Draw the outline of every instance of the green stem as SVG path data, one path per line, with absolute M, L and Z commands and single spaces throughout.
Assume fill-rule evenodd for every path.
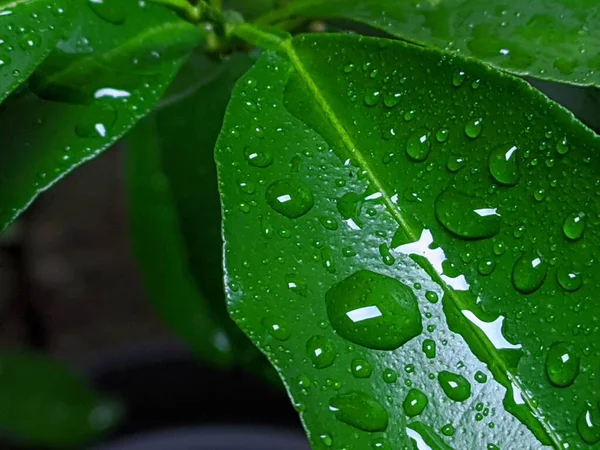
M 222 0 L 212 0 L 211 2 L 211 6 L 217 10 L 220 11 L 222 11 L 223 7 L 222 2 Z
M 152 3 L 164 6 L 169 9 L 175 12 L 184 19 L 189 22 L 194 23 L 198 23 L 202 16 L 202 5 L 195 6 L 186 0 L 148 0 Z

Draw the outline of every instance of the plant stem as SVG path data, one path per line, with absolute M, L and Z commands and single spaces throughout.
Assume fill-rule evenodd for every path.
M 197 23 L 201 19 L 202 15 L 202 5 L 195 6 L 186 0 L 148 0 L 152 3 L 164 6 L 180 15 L 184 19 L 192 23 Z

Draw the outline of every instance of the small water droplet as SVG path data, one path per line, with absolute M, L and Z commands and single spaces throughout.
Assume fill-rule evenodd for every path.
M 337 221 L 333 218 L 329 216 L 325 216 L 320 218 L 319 219 L 321 225 L 325 228 L 329 230 L 334 231 L 338 229 L 338 225 Z
M 391 108 L 395 107 L 400 101 L 401 97 L 401 93 L 397 92 L 395 93 L 386 93 L 384 96 L 384 103 L 386 107 Z
M 334 361 L 337 355 L 337 353 L 330 340 L 323 336 L 313 336 L 306 342 L 306 349 L 313 364 L 317 368 L 321 369 L 330 366 Z
M 333 444 L 333 440 L 331 436 L 329 434 L 325 433 L 318 436 L 322 444 L 327 447 L 331 447 Z
M 442 389 L 448 398 L 454 401 L 461 402 L 469 398 L 471 394 L 471 386 L 467 379 L 461 375 L 446 371 L 441 371 L 438 375 L 438 381 Z
M 420 130 L 409 137 L 406 144 L 406 151 L 410 158 L 416 161 L 423 161 L 427 158 L 429 154 L 431 149 L 429 137 L 430 137 L 430 133 L 424 130 Z
M 280 341 L 285 341 L 289 339 L 291 335 L 289 328 L 280 320 L 270 317 L 266 317 L 261 321 L 271 336 Z
M 469 138 L 474 139 L 478 137 L 481 133 L 483 125 L 482 124 L 482 119 L 478 118 L 479 119 L 474 119 L 467 122 L 464 129 L 465 133 Z
M 435 214 L 437 219 L 447 230 L 460 237 L 467 239 L 479 239 L 492 237 L 499 232 L 501 223 L 500 216 L 497 212 L 496 208 L 490 208 L 482 198 L 469 196 L 454 190 L 444 190 L 437 198 L 435 202 Z
M 487 376 L 486 374 L 480 371 L 477 371 L 474 377 L 477 382 L 482 384 L 487 382 L 488 377 Z
M 455 433 L 455 428 L 450 424 L 445 424 L 440 430 L 443 435 L 450 437 L 454 435 Z
M 515 288 L 519 291 L 525 294 L 531 294 L 541 287 L 546 277 L 547 269 L 547 264 L 543 258 L 536 253 L 530 253 L 526 253 L 517 260 L 513 267 L 512 276 L 512 281 Z
M 437 141 L 441 143 L 447 141 L 447 140 L 449 136 L 449 130 L 444 128 L 442 128 L 438 130 L 437 129 L 436 136 Z
M 447 168 L 450 172 L 455 173 L 457 172 L 464 167 L 465 163 L 465 159 L 461 156 L 451 155 L 448 159 L 447 164 Z
M 370 363 L 366 360 L 362 359 L 353 359 L 351 363 L 351 371 L 354 377 L 359 378 L 369 378 L 372 373 L 372 367 Z
M 556 150 L 557 150 L 559 154 L 563 155 L 567 153 L 569 150 L 568 143 L 566 137 L 557 142 L 556 146 Z
M 459 87 L 464 83 L 466 75 L 464 71 L 460 71 L 455 73 L 454 72 L 452 79 L 452 83 L 455 87 Z
M 299 181 L 290 179 L 276 181 L 267 188 L 265 196 L 268 204 L 277 212 L 288 218 L 297 218 L 303 216 L 311 209 L 314 204 L 314 198 L 311 190 L 303 183 Z
M 363 392 L 353 391 L 348 393 L 335 396 L 329 402 L 329 409 L 334 412 L 336 419 L 342 422 L 364 431 L 373 432 L 386 430 L 388 425 L 389 417 L 387 410 L 376 400 Z
M 369 93 L 365 95 L 364 100 L 365 105 L 372 107 L 378 104 L 381 98 L 381 94 L 379 91 L 375 91 Z
M 398 375 L 393 369 L 385 369 L 382 374 L 382 376 L 383 380 L 387 383 L 393 383 L 397 381 Z
M 509 186 L 513 186 L 517 184 L 520 177 L 520 173 L 517 160 L 517 147 L 513 145 L 511 146 L 500 146 L 491 151 L 489 157 L 488 166 L 491 174 L 495 180 L 502 184 Z
M 124 23 L 126 17 L 121 5 L 121 0 L 89 0 L 88 4 L 95 14 L 103 20 L 115 25 L 119 25 Z
M 76 123 L 75 132 L 79 137 L 86 138 L 97 137 L 104 138 L 109 134 L 116 120 L 117 115 L 115 109 L 107 105 L 100 105 L 96 104 L 89 108 L 87 112 L 83 114 L 83 117 Z
M 436 342 L 430 339 L 425 339 L 422 345 L 422 349 L 427 358 L 432 359 L 436 357 Z
M 244 150 L 244 155 L 246 160 L 253 166 L 260 168 L 265 168 L 270 166 L 273 162 L 273 158 L 270 152 L 263 150 L 255 150 L 248 147 Z
M 582 278 L 580 273 L 576 272 L 565 267 L 559 267 L 556 273 L 557 280 L 560 286 L 567 291 L 572 292 L 576 291 L 581 287 L 582 283 Z
M 39 46 L 41 42 L 41 37 L 33 33 L 28 32 L 23 35 L 20 39 L 20 45 L 21 49 L 26 51 L 35 48 Z
M 371 448 L 374 450 L 392 450 L 392 448 L 388 441 L 384 438 L 377 438 L 373 440 L 371 444 Z
M 328 317 L 334 329 L 339 335 L 352 342 L 369 348 L 383 350 L 393 350 L 401 346 L 422 332 L 422 324 L 417 300 L 411 288 L 397 280 L 387 276 L 365 270 L 361 270 L 351 275 L 329 289 L 325 297 Z
M 402 404 L 403 409 L 405 414 L 410 418 L 420 415 L 428 405 L 428 398 L 421 390 L 413 388 L 408 393 Z
M 583 235 L 585 228 L 585 213 L 571 213 L 565 220 L 563 224 L 563 233 L 567 238 L 572 240 L 576 240 L 580 239 Z
M 355 68 L 355 64 L 351 63 L 344 65 L 344 71 L 345 73 L 349 73 L 353 72 Z
M 433 291 L 427 291 L 425 294 L 426 299 L 431 303 L 435 304 L 436 303 L 437 303 L 439 299 L 437 293 Z
M 591 403 L 587 403 L 585 408 L 579 416 L 577 420 L 577 430 L 583 440 L 587 443 L 593 445 L 600 441 L 600 407 L 592 405 Z
M 485 258 L 479 261 L 477 267 L 478 272 L 483 276 L 487 276 L 491 274 L 494 270 L 496 264 L 494 260 Z
M 551 346 L 546 359 L 545 368 L 547 377 L 554 386 L 562 388 L 570 386 L 572 384 L 579 373 L 580 359 L 575 352 L 572 346 L 564 342 L 558 342 Z

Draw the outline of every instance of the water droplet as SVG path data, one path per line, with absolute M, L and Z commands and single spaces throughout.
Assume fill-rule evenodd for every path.
M 445 190 L 437 198 L 435 202 L 435 214 L 437 219 L 447 230 L 460 237 L 468 239 L 479 239 L 491 237 L 495 235 L 499 232 L 501 222 L 500 217 L 495 208 L 490 208 L 482 198 L 469 196 L 454 190 Z
M 441 143 L 446 141 L 448 139 L 449 135 L 449 130 L 444 128 L 440 128 L 436 133 L 436 137 L 437 141 Z
M 455 433 L 455 428 L 450 424 L 446 424 L 440 430 L 442 434 L 449 437 L 454 435 Z
M 482 119 L 474 119 L 467 122 L 464 129 L 465 133 L 469 138 L 474 139 L 478 137 L 481 133 L 482 129 Z
M 277 212 L 289 218 L 297 218 L 306 214 L 312 207 L 314 203 L 314 198 L 310 189 L 304 183 L 294 180 L 287 179 L 274 182 L 268 187 L 265 195 L 267 203 Z
M 313 336 L 307 341 L 306 346 L 307 351 L 312 362 L 315 367 L 321 369 L 330 366 L 334 361 L 337 355 L 332 343 L 328 338 L 321 336 Z
M 490 259 L 481 259 L 478 263 L 477 268 L 478 272 L 483 276 L 487 276 L 491 274 L 494 270 L 496 264 L 494 260 Z
M 388 93 L 384 95 L 384 103 L 386 107 L 391 108 L 395 107 L 400 101 L 401 97 L 401 93 L 397 92 L 395 93 Z
M 402 404 L 403 409 L 405 414 L 410 418 L 420 415 L 424 410 L 427 406 L 428 402 L 428 398 L 423 392 L 418 389 L 412 388 L 408 393 L 405 399 Z
M 256 167 L 261 168 L 265 168 L 270 166 L 273 162 L 273 158 L 270 152 L 266 151 L 258 150 L 254 150 L 248 147 L 244 151 L 244 155 L 249 164 Z
M 585 228 L 585 213 L 571 213 L 565 220 L 563 224 L 563 230 L 564 234 L 567 238 L 572 240 L 576 240 L 580 239 L 583 235 Z
M 557 142 L 556 146 L 556 150 L 557 150 L 559 154 L 563 155 L 567 153 L 569 150 L 568 143 L 566 137 Z
M 494 179 L 500 183 L 509 186 L 513 186 L 518 183 L 520 176 L 517 159 L 517 147 L 513 145 L 514 146 L 501 146 L 496 148 L 490 152 L 488 164 L 489 170 Z
M 88 4 L 97 16 L 110 23 L 116 25 L 124 24 L 126 17 L 121 5 L 121 0 L 89 0 Z
M 266 317 L 261 321 L 271 336 L 280 341 L 285 341 L 289 339 L 291 335 L 291 333 L 287 326 L 280 320 L 270 317 Z
M 422 332 L 422 323 L 417 300 L 411 288 L 397 280 L 390 277 L 365 270 L 361 270 L 346 278 L 328 290 L 325 297 L 328 316 L 333 328 L 339 335 L 352 342 L 369 348 L 383 350 L 393 350 L 401 346 Z
M 78 136 L 83 138 L 100 137 L 102 138 L 107 136 L 110 132 L 116 120 L 116 110 L 107 105 L 100 105 L 96 104 L 89 108 L 87 112 L 83 114 L 83 116 L 77 123 L 75 127 L 75 132 Z
M 454 401 L 461 402 L 469 398 L 471 394 L 471 386 L 467 379 L 461 375 L 446 371 L 441 371 L 438 375 L 438 381 L 442 389 L 448 398 Z
M 447 164 L 447 168 L 450 172 L 455 173 L 457 172 L 464 167 L 465 163 L 464 157 L 452 155 L 448 158 Z
M 321 443 L 327 447 L 331 447 L 333 443 L 333 439 L 332 438 L 329 434 L 325 433 L 320 435 L 319 434 L 319 438 L 321 442 Z
M 564 342 L 558 342 L 551 346 L 546 359 L 545 368 L 547 377 L 554 386 L 562 388 L 570 386 L 572 384 L 579 373 L 580 359 L 575 352 L 572 346 Z
M 426 299 L 431 303 L 435 304 L 436 303 L 437 303 L 439 299 L 437 293 L 433 291 L 427 291 L 425 294 Z
M 430 339 L 425 339 L 422 345 L 422 349 L 427 358 L 432 359 L 436 357 L 436 342 Z
M 324 217 L 319 218 L 321 225 L 325 228 L 329 230 L 334 231 L 338 229 L 338 225 L 337 221 L 333 218 L 328 216 L 324 216 Z
M 346 394 L 338 395 L 329 400 L 329 409 L 334 412 L 336 419 L 361 430 L 370 432 L 383 431 L 387 429 L 389 418 L 387 410 L 376 400 L 372 397 L 362 392 L 354 391 Z
M 355 64 L 351 63 L 344 65 L 344 71 L 345 73 L 349 73 L 353 72 L 355 68 Z
M 371 364 L 367 361 L 363 359 L 353 359 L 351 363 L 351 371 L 354 377 L 359 378 L 369 378 L 372 373 L 372 368 Z
M 377 438 L 373 440 L 371 444 L 371 448 L 374 450 L 392 450 L 391 446 L 385 438 Z
M 565 267 L 559 267 L 556 274 L 557 280 L 560 286 L 567 291 L 572 292 L 577 290 L 581 287 L 582 283 L 582 278 L 580 273 L 576 272 Z
M 321 260 L 323 267 L 330 273 L 335 273 L 336 269 L 334 260 L 331 251 L 328 247 L 323 247 L 320 252 Z
M 577 420 L 577 430 L 583 440 L 587 443 L 593 445 L 600 441 L 600 408 L 589 403 L 587 403 L 585 408 L 579 416 Z
M 393 265 L 395 261 L 395 259 L 392 255 L 388 246 L 386 243 L 382 243 L 379 247 L 379 252 L 381 256 L 384 263 L 385 264 L 389 266 Z
M 25 33 L 20 39 L 20 45 L 21 49 L 26 51 L 32 49 L 33 49 L 39 46 L 41 42 L 41 38 L 37 35 L 33 33 Z
M 536 253 L 526 253 L 519 258 L 513 266 L 512 277 L 512 281 L 515 288 L 519 291 L 525 294 L 529 294 L 534 292 L 540 288 L 546 278 L 547 268 L 547 264 L 541 256 Z
M 381 94 L 379 91 L 375 91 L 365 95 L 364 100 L 365 105 L 372 107 L 378 104 L 381 98 Z
M 424 130 L 422 130 L 415 133 L 408 138 L 406 145 L 406 151 L 410 158 L 416 161 L 424 161 L 430 153 L 431 148 L 429 139 L 430 133 Z
M 306 297 L 306 284 L 297 276 L 293 274 L 289 274 L 285 276 L 285 282 L 288 288 L 293 292 L 298 295 L 302 297 Z
M 487 382 L 488 377 L 487 376 L 486 374 L 480 371 L 477 371 L 474 377 L 477 382 L 482 384 Z
M 397 381 L 398 376 L 396 372 L 392 369 L 385 369 L 382 374 L 382 376 L 383 380 L 387 383 L 393 383 Z
M 460 71 L 455 73 L 454 72 L 452 79 L 452 83 L 455 87 L 459 87 L 464 83 L 466 75 L 464 71 Z

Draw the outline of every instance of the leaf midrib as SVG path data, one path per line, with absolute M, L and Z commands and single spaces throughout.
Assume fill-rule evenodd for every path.
M 281 46 L 299 76 L 313 95 L 318 104 L 338 135 L 343 144 L 366 175 L 368 180 L 382 195 L 381 199 L 392 216 L 407 235 L 414 241 L 419 239 L 416 230 L 412 228 L 390 196 L 370 165 L 350 136 L 323 95 L 319 87 L 312 78 L 294 49 L 292 40 L 289 39 L 281 42 Z M 542 412 L 537 408 L 518 378 L 509 371 L 505 361 L 488 339 L 482 337 L 479 329 L 475 328 L 473 324 L 462 316 L 460 316 L 468 328 L 473 329 L 475 337 L 512 384 L 520 389 L 523 400 L 536 419 L 544 429 L 551 440 L 553 445 L 557 450 L 562 448 L 561 440 L 552 427 L 543 418 Z M 461 298 L 443 279 L 428 261 L 417 262 L 432 276 L 434 282 L 440 285 L 446 295 L 460 311 L 468 309 Z

